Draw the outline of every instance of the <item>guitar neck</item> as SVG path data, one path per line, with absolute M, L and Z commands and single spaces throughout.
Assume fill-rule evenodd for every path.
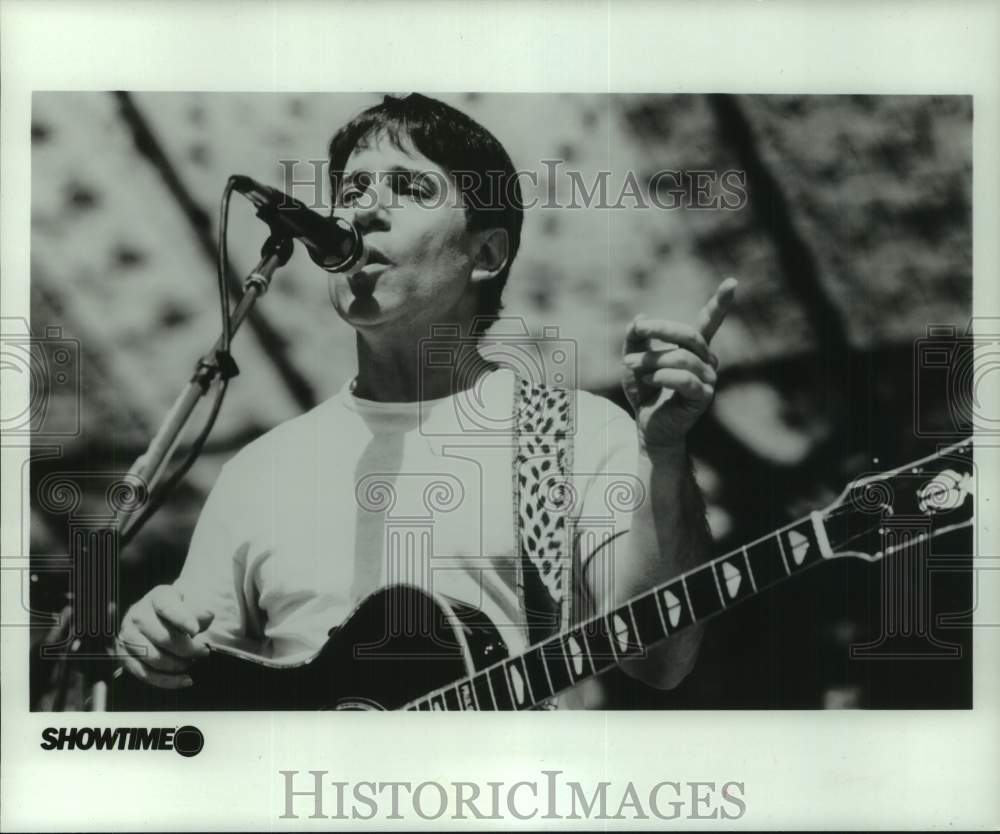
M 837 555 L 857 555 L 872 561 L 973 523 L 971 439 L 895 470 L 853 482 L 830 510 L 818 511 L 667 581 L 603 614 L 596 615 L 514 657 L 508 658 L 405 705 L 410 710 L 501 710 L 529 708 L 624 661 L 644 657 L 652 646 L 692 625 L 716 615 L 787 578 Z M 894 535 L 899 521 L 914 535 Z
M 706 620 L 768 587 L 833 555 L 819 513 L 814 513 L 738 549 L 707 562 L 629 600 L 610 611 L 592 617 L 514 657 L 506 659 L 410 703 L 404 708 L 416 710 L 480 709 L 485 710 L 526 709 L 624 661 L 643 657 L 652 646 L 700 621 Z

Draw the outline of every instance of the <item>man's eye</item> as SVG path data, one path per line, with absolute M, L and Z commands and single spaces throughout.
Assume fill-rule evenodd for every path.
M 341 202 L 347 205 L 353 203 L 362 192 L 356 188 L 348 188 L 343 191 L 341 197 Z
M 401 189 L 402 193 L 413 198 L 417 201 L 426 201 L 431 199 L 432 195 L 428 189 L 415 182 L 408 182 Z
M 421 196 L 423 190 L 418 181 L 411 177 L 403 175 L 390 176 L 389 182 L 394 193 L 411 196 Z

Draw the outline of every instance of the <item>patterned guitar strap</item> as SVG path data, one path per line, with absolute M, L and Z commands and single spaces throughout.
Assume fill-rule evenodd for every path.
M 515 382 L 514 411 L 515 438 L 513 464 L 515 540 L 519 548 L 518 569 L 518 596 L 527 627 L 528 645 L 534 645 L 567 628 L 570 622 L 573 590 L 571 532 L 567 517 L 572 509 L 572 490 L 568 482 L 572 469 L 572 414 L 570 394 L 567 390 L 534 383 L 519 376 Z M 556 709 L 556 698 L 549 698 L 538 704 L 537 709 Z

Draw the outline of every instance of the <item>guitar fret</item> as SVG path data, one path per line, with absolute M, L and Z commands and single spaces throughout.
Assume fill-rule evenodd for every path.
M 472 679 L 473 688 L 475 693 L 477 702 L 481 711 L 492 711 L 497 709 L 496 702 L 492 694 L 492 689 L 488 679 L 485 673 L 481 672 L 475 675 Z
M 446 710 L 446 706 L 442 695 L 440 692 L 433 694 L 429 698 L 431 710 L 442 711 Z
M 716 613 L 724 607 L 716 579 L 711 565 L 706 565 L 683 576 L 682 580 L 687 591 L 692 610 L 692 615 L 695 620 L 701 620 Z
M 582 631 L 587 642 L 591 661 L 595 671 L 602 671 L 615 665 L 616 657 L 611 642 L 611 637 L 607 630 L 607 623 L 604 616 L 591 620 L 584 624 Z
M 716 580 L 718 590 L 726 606 L 733 604 L 750 595 L 754 592 L 748 567 L 742 558 L 735 557 L 731 554 L 715 560 L 711 563 Z
M 790 576 L 792 572 L 784 544 L 782 541 L 780 533 L 776 533 L 772 535 L 774 539 L 778 544 L 782 562 L 785 572 L 785 576 Z
M 667 636 L 667 631 L 654 594 L 646 594 L 641 597 L 632 601 L 630 605 L 633 620 L 636 626 L 638 637 L 644 646 L 650 646 Z
M 670 630 L 668 626 L 666 613 L 664 609 L 663 598 L 661 593 L 655 589 L 649 594 L 654 600 L 657 613 L 658 614 L 662 632 L 665 636 L 670 634 Z
M 514 709 L 524 709 L 531 705 L 533 697 L 521 657 L 515 657 L 504 663 L 504 668 L 507 680 L 508 687 L 512 697 Z
M 618 659 L 625 659 L 643 656 L 644 648 L 638 636 L 629 606 L 627 604 L 607 614 L 605 618 L 608 625 L 612 648 Z
M 539 648 L 533 647 L 524 656 L 525 666 L 534 698 L 536 703 L 555 694 L 542 656 Z
M 725 595 L 722 590 L 717 573 L 716 572 L 714 563 L 709 562 L 708 565 L 714 581 L 716 592 L 723 607 L 727 605 Z
M 431 709 L 428 698 L 422 698 L 417 705 L 417 709 L 421 711 L 428 711 Z
M 819 544 L 816 538 L 816 531 L 811 519 L 806 518 L 779 532 L 779 536 L 789 574 L 823 560 Z
M 553 688 L 553 694 L 558 693 L 572 685 L 573 681 L 568 668 L 560 640 L 551 638 L 540 645 L 546 668 Z
M 747 552 L 746 547 L 741 548 L 741 552 L 753 590 L 754 594 L 758 592 L 758 587 L 752 570 L 750 564 Z
M 669 633 L 673 633 L 682 629 L 691 624 L 693 620 L 689 596 L 682 580 L 678 579 L 659 590 L 657 594 Z
M 459 711 L 462 709 L 458 695 L 457 687 L 453 686 L 449 686 L 443 693 L 446 706 L 449 711 Z
M 814 536 L 821 555 L 824 559 L 831 558 L 834 554 L 826 530 L 823 514 L 817 511 L 812 511 L 809 516 L 813 529 Z
M 569 671 L 574 683 L 589 675 L 591 667 L 587 653 L 586 644 L 578 630 L 569 633 L 561 640 Z
M 492 666 L 488 671 L 488 677 L 498 710 L 510 710 L 514 709 L 514 704 L 508 686 L 505 671 L 502 665 Z
M 468 680 L 464 680 L 457 684 L 457 687 L 461 709 L 466 710 L 478 710 L 478 709 L 472 684 Z
M 743 548 L 745 553 L 756 588 L 760 590 L 774 584 L 790 575 L 784 556 L 779 536 L 772 534 Z

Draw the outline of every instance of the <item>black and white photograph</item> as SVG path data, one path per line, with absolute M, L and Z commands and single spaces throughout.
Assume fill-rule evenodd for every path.
M 37 93 L 33 100 L 32 329 L 60 335 L 33 352 L 35 378 L 58 373 L 60 352 L 74 353 L 38 427 L 32 472 L 33 555 L 78 545 L 69 576 L 36 559 L 31 608 L 58 623 L 35 631 L 34 709 L 373 709 L 966 708 L 971 707 L 971 535 L 976 493 L 970 430 L 977 415 L 970 374 L 972 98 L 957 96 L 534 95 Z M 49 458 L 42 443 L 74 421 L 80 431 Z
M 429 6 L 427 18 L 379 6 L 248 3 L 244 20 L 222 1 L 180 11 L 150 2 L 145 23 L 115 20 L 126 71 L 113 60 L 115 36 L 80 76 L 52 61 L 5 62 L 3 395 L 4 569 L 4 798 L 15 826 L 61 828 L 64 812 L 28 805 L 25 780 L 107 780 L 123 779 L 118 795 L 84 826 L 312 828 L 317 824 L 565 825 L 730 827 L 995 826 L 1000 809 L 983 801 L 995 777 L 986 713 L 995 710 L 999 564 L 989 523 L 996 477 L 1000 344 L 996 292 L 995 191 L 998 96 L 970 57 L 930 69 L 900 32 L 931 42 L 937 8 L 905 23 L 896 8 L 830 12 L 825 35 L 790 2 L 745 9 L 747 37 L 680 2 L 648 13 L 529 4 Z M 24 56 L 40 30 L 58 33 L 42 54 L 78 53 L 69 7 L 53 2 L 30 25 L 25 3 L 5 6 L 5 38 Z M 706 45 L 748 43 L 749 55 L 702 67 L 685 25 Z M 970 789 L 970 807 L 952 810 L 926 788 L 965 750 L 968 758 L 934 790 Z M 985 39 L 956 24 L 937 27 L 949 47 L 980 58 Z M 197 783 L 195 805 L 147 812 L 165 786 Z M 999 27 L 996 11 L 968 2 L 961 14 Z M 806 819 L 810 792 L 838 811 Z M 810 55 L 828 58 L 829 83 L 809 71 Z M 894 62 L 880 55 L 874 32 L 899 51 Z M 477 712 L 476 716 L 391 715 L 398 712 Z M 766 42 L 790 50 L 768 66 Z M 864 80 L 864 62 L 887 73 Z

